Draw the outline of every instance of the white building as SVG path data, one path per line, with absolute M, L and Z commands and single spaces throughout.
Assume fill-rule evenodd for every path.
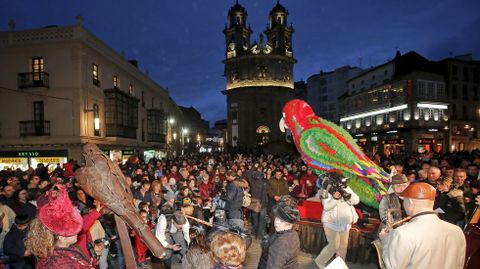
M 168 128 L 167 118 L 176 118 L 179 123 L 181 112 L 169 96 L 168 91 L 159 85 L 138 68 L 136 61 L 129 61 L 82 27 L 80 22 L 74 26 L 57 26 L 28 30 L 15 30 L 12 23 L 9 31 L 0 33 L 0 169 L 6 166 L 26 168 L 29 164 L 35 167 L 36 163 L 59 163 L 74 158 L 81 160 L 81 146 L 88 142 L 98 144 L 102 150 L 116 160 L 123 160 L 132 154 L 155 156 L 164 156 L 176 130 Z

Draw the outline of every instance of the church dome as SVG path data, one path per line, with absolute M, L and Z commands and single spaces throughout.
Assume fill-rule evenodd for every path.
M 238 12 L 243 12 L 243 13 L 245 12 L 245 8 L 237 2 L 239 1 L 237 0 L 235 4 L 235 5 L 230 8 L 229 13 Z
M 277 3 L 275 7 L 271 10 L 270 14 L 281 12 L 283 13 L 287 13 L 287 12 L 286 8 L 282 5 L 281 5 L 279 1 L 277 0 Z

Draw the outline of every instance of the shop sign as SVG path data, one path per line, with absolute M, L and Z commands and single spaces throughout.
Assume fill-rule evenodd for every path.
M 102 151 L 104 155 L 109 156 L 110 154 L 110 150 L 100 150 Z
M 404 139 L 385 139 L 387 140 L 382 140 L 382 144 L 403 144 L 405 143 Z
M 45 164 L 50 163 L 55 164 L 59 163 L 63 163 L 65 158 L 61 157 L 41 157 L 39 158 L 35 158 L 36 162 L 39 163 L 43 163 Z
M 0 152 L 0 157 L 20 157 L 24 158 L 33 157 L 49 157 L 68 156 L 68 151 L 66 150 L 32 150 L 30 151 L 6 151 Z
M 135 155 L 135 151 L 133 150 L 122 150 L 122 155 L 126 156 L 126 155 L 128 156 Z
M 431 144 L 436 143 L 436 140 L 435 139 L 431 139 L 421 138 L 423 139 L 418 139 L 418 144 Z
M 0 163 L 9 164 L 19 164 L 23 163 L 23 160 L 27 161 L 25 160 L 27 159 L 19 158 L 0 158 Z

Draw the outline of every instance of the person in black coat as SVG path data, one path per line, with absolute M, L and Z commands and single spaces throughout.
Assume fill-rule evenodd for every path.
M 247 178 L 250 186 L 251 196 L 252 201 L 251 202 L 250 210 L 252 226 L 252 234 L 258 238 L 263 238 L 265 227 L 265 223 L 266 211 L 268 200 L 267 192 L 268 182 L 264 178 L 261 165 L 257 161 L 253 166 L 251 170 L 247 174 Z
M 32 257 L 25 257 L 25 241 L 27 233 L 28 226 L 31 219 L 30 216 L 24 214 L 20 214 L 15 217 L 15 223 L 5 237 L 4 244 L 4 251 L 5 255 L 9 256 L 9 260 L 13 261 L 9 265 L 9 269 L 34 269 L 34 262 Z
M 458 221 L 465 219 L 465 214 L 462 208 L 460 203 L 456 199 L 452 198 L 448 195 L 451 185 L 453 181 L 450 177 L 445 177 L 437 180 L 437 187 L 435 200 L 433 208 L 439 213 L 438 216 L 440 219 L 456 225 Z
M 258 269 L 294 269 L 298 268 L 298 255 L 300 251 L 300 242 L 298 234 L 293 228 L 294 224 L 300 220 L 300 218 L 297 203 L 295 199 L 288 195 L 283 195 L 278 202 L 272 209 L 273 215 L 275 216 L 274 223 L 275 229 L 275 233 L 263 242 L 262 251 L 258 267 Z

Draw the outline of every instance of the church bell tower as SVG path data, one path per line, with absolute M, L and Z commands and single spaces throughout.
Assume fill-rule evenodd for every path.
M 282 109 L 286 102 L 293 99 L 294 93 L 293 67 L 296 61 L 293 57 L 292 42 L 293 26 L 287 24 L 288 12 L 278 1 L 275 7 L 270 11 L 268 25 L 266 31 L 258 37 L 258 41 L 250 42 L 252 31 L 247 22 L 247 13 L 245 8 L 236 1 L 235 5 L 231 7 L 228 13 L 228 22 L 223 32 L 225 36 L 225 47 L 224 74 L 226 81 L 227 111 L 228 115 L 227 124 L 227 142 L 230 147 L 237 151 L 261 152 L 268 148 L 285 141 L 285 137 L 278 127 L 278 123 L 282 116 Z

